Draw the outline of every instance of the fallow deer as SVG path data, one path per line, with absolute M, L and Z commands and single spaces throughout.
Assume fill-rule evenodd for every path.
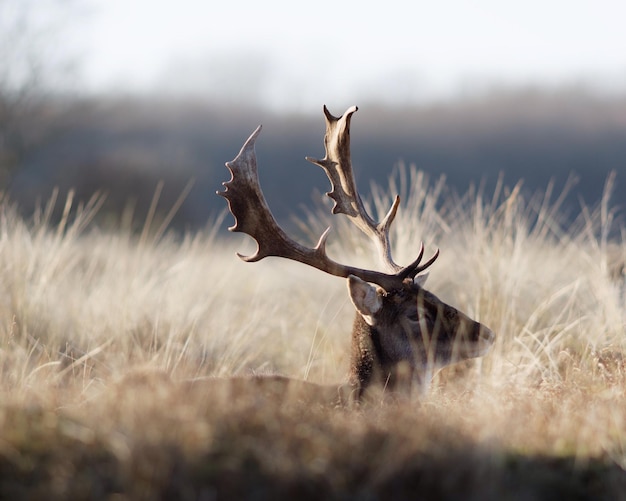
M 256 241 L 258 248 L 252 256 L 237 255 L 245 262 L 256 262 L 270 255 L 297 261 L 333 275 L 346 278 L 350 297 L 357 311 L 352 333 L 352 349 L 349 384 L 358 401 L 369 387 L 377 386 L 393 391 L 410 389 L 412 383 L 428 384 L 434 369 L 465 359 L 482 356 L 487 353 L 495 338 L 493 331 L 440 300 L 423 288 L 426 275 L 420 275 L 436 261 L 439 251 L 423 264 L 424 247 L 422 243 L 416 260 L 403 268 L 392 259 L 389 231 L 400 202 L 398 195 L 382 222 L 376 222 L 366 211 L 357 190 L 352 168 L 350 150 L 350 120 L 358 107 L 351 107 L 340 117 L 333 117 L 324 105 L 326 128 L 324 140 L 326 153 L 324 159 L 305 158 L 324 169 L 331 183 L 331 191 L 327 194 L 334 202 L 332 213 L 345 215 L 377 245 L 388 272 L 381 272 L 340 264 L 329 258 L 325 250 L 330 226 L 321 236 L 315 248 L 306 247 L 291 239 L 274 219 L 260 187 L 254 146 L 261 130 L 261 125 L 251 135 L 233 161 L 226 163 L 232 178 L 223 184 L 226 190 L 217 194 L 226 199 L 236 223 L 228 230 L 247 234 Z

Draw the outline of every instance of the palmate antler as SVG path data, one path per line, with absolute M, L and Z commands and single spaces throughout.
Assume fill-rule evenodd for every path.
M 306 159 L 324 168 L 331 182 L 332 190 L 327 195 L 335 201 L 333 213 L 344 213 L 365 233 L 376 242 L 383 253 L 384 260 L 394 272 L 389 274 L 340 264 L 327 257 L 325 246 L 330 227 L 322 234 L 315 248 L 308 248 L 291 239 L 276 222 L 260 188 L 254 144 L 261 131 L 261 125 L 250 136 L 235 159 L 225 164 L 232 174 L 231 180 L 223 183 L 225 191 L 216 193 L 225 198 L 236 223 L 228 230 L 249 234 L 257 243 L 259 249 L 251 256 L 237 255 L 246 262 L 256 262 L 268 256 L 282 257 L 306 264 L 333 275 L 346 278 L 351 274 L 367 282 L 376 283 L 388 291 L 400 288 L 405 279 L 414 277 L 433 263 L 438 256 L 438 250 L 428 262 L 420 266 L 424 251 L 423 243 L 417 258 L 409 265 L 403 268 L 394 263 L 390 253 L 389 230 L 399 204 L 399 196 L 395 200 L 392 207 L 381 223 L 376 223 L 366 212 L 356 188 L 350 158 L 349 129 L 351 116 L 358 108 L 352 107 L 340 118 L 333 117 L 324 106 L 326 121 L 326 133 L 325 137 L 326 155 L 322 160 Z
M 326 152 L 325 159 L 319 160 L 309 157 L 305 159 L 324 169 L 331 183 L 331 191 L 326 194 L 335 202 L 332 210 L 333 214 L 342 213 L 349 217 L 355 225 L 376 243 L 385 264 L 390 270 L 396 272 L 402 268 L 392 260 L 389 236 L 390 226 L 394 219 L 400 202 L 400 197 L 396 196 L 392 206 L 384 218 L 380 223 L 375 222 L 366 211 L 357 190 L 352 168 L 350 150 L 350 123 L 352 115 L 359 109 L 354 105 L 338 118 L 333 116 L 324 105 L 323 110 L 326 122 L 326 132 L 324 140 Z

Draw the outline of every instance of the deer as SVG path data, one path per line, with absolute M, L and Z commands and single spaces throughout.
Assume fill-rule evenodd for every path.
M 424 286 L 429 269 L 439 256 L 439 249 L 423 264 L 424 246 L 422 242 L 414 261 L 403 267 L 393 260 L 389 231 L 400 204 L 400 197 L 396 196 L 389 211 L 379 223 L 368 214 L 357 190 L 351 159 L 350 142 L 351 117 L 359 109 L 354 105 L 339 117 L 335 117 L 323 106 L 326 127 L 324 139 L 325 158 L 304 157 L 308 161 L 321 167 L 331 183 L 331 191 L 325 194 L 333 201 L 332 214 L 343 214 L 373 242 L 385 269 L 380 271 L 341 264 L 330 258 L 325 249 L 331 226 L 325 230 L 314 247 L 306 247 L 288 236 L 275 219 L 260 187 L 255 148 L 262 126 L 258 126 L 249 137 L 234 160 L 226 163 L 232 179 L 222 183 L 225 189 L 216 193 L 225 199 L 235 222 L 228 231 L 245 233 L 256 241 L 257 251 L 248 256 L 236 253 L 245 262 L 252 263 L 271 256 L 303 263 L 323 272 L 346 279 L 349 295 L 356 312 L 352 331 L 349 379 L 347 387 L 352 398 L 358 402 L 373 388 L 379 388 L 390 394 L 406 394 L 416 387 L 427 387 L 436 369 L 461 361 L 486 355 L 495 340 L 494 332 L 426 290 Z

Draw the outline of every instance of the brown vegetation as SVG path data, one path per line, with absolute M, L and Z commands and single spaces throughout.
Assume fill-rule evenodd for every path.
M 89 209 L 52 227 L 45 218 L 50 209 L 28 225 L 5 203 L 0 220 L 0 498 L 24 498 L 260 498 L 347 499 L 351 498 L 528 499 L 621 499 L 626 488 L 626 372 L 624 364 L 624 284 L 612 281 L 607 271 L 607 212 L 590 210 L 573 228 L 564 229 L 551 201 L 524 198 L 516 188 L 488 197 L 476 194 L 444 204 L 445 211 L 435 209 L 437 190 L 418 172 L 408 172 L 409 194 L 396 219 L 398 249 L 415 249 L 424 236 L 444 250 L 431 275 L 431 287 L 438 295 L 494 328 L 499 338 L 488 357 L 438 372 L 429 395 L 382 405 L 376 400 L 358 407 L 329 405 L 309 395 L 310 382 L 325 384 L 345 380 L 351 315 L 343 281 L 281 260 L 264 260 L 253 268 L 235 258 L 232 245 L 202 233 L 179 239 L 147 228 L 141 237 L 88 229 Z M 368 260 L 349 232 L 341 229 L 329 239 L 328 253 L 340 259 Z M 280 374 L 305 381 L 300 387 L 278 384 L 277 391 L 259 392 L 253 375 Z M 407 258 L 398 250 L 398 262 Z

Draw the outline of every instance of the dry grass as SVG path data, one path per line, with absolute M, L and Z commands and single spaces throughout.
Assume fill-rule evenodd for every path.
M 148 227 L 139 237 L 90 230 L 89 221 L 99 204 L 97 199 L 74 213 L 68 207 L 61 225 L 49 225 L 50 207 L 29 222 L 19 219 L 8 203 L 1 205 L 0 226 L 0 498 L 154 498 L 209 499 L 230 497 L 272 499 L 280 495 L 293 498 L 496 499 L 619 499 L 626 490 L 626 403 L 625 294 L 622 270 L 626 248 L 623 238 L 608 239 L 617 229 L 607 196 L 597 210 L 583 210 L 575 225 L 564 228 L 557 196 L 524 197 L 518 187 L 489 196 L 473 191 L 463 198 L 444 197 L 443 181 L 431 185 L 423 175 L 407 169 L 390 191 L 405 195 L 394 236 L 399 261 L 410 260 L 421 239 L 443 251 L 428 280 L 430 290 L 492 328 L 499 338 L 488 357 L 440 371 L 428 395 L 394 404 L 336 407 L 314 399 L 307 384 L 260 392 L 250 374 L 280 374 L 328 385 L 344 382 L 348 366 L 349 334 L 353 313 L 342 281 L 294 263 L 270 259 L 253 265 L 241 262 L 232 255 L 250 242 L 219 240 L 211 231 L 178 239 Z M 336 221 L 329 252 L 340 259 L 369 260 L 359 238 Z M 386 210 L 388 190 L 376 190 L 376 206 Z M 326 221 L 306 223 L 316 234 Z

